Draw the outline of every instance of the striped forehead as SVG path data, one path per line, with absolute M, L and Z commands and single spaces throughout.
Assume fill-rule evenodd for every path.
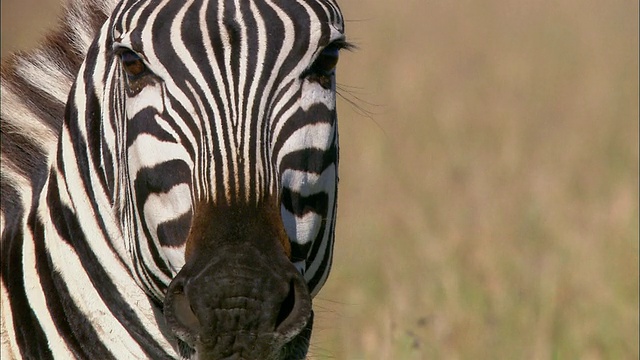
M 308 49 L 309 45 L 321 47 L 341 36 L 344 30 L 343 19 L 337 4 L 330 0 L 168 0 L 136 0 L 121 3 L 112 16 L 112 38 L 117 42 L 130 45 L 132 49 L 144 53 L 150 42 L 157 47 L 163 43 L 169 44 L 173 37 L 188 45 L 203 48 L 211 44 L 215 49 L 252 45 L 251 36 L 261 37 L 275 43 L 269 48 L 274 54 L 278 53 L 277 41 L 295 41 L 291 45 L 302 51 Z M 309 44 L 311 40 L 318 44 Z M 198 54 L 195 48 L 191 52 Z

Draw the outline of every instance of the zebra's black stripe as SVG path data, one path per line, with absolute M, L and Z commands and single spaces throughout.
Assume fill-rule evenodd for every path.
M 147 352 L 152 359 L 170 359 L 160 345 L 146 338 L 142 325 L 128 303 L 120 295 L 116 287 L 109 280 L 104 268 L 99 265 L 99 261 L 88 246 L 88 242 L 72 210 L 62 204 L 55 192 L 50 192 L 47 200 L 56 229 L 63 239 L 70 239 L 69 234 L 74 234 L 73 241 L 68 244 L 78 253 L 84 268 L 92 280 L 94 286 L 115 317 L 123 324 L 129 333 Z M 109 354 L 109 350 L 101 346 L 100 339 L 89 326 L 91 322 L 90 319 L 86 319 L 73 303 L 68 301 L 64 304 L 66 316 L 61 316 L 56 324 L 68 321 L 74 321 L 73 328 L 83 337 L 79 341 L 83 344 L 84 351 L 92 352 L 84 354 L 88 358 L 104 358 L 105 354 Z M 56 284 L 58 293 L 63 297 L 68 299 L 69 292 L 63 281 L 58 280 Z M 57 185 L 56 177 L 50 176 L 50 188 L 54 189 Z M 83 326 L 87 328 L 78 328 Z
M 1 264 L 2 268 L 2 280 L 12 297 L 12 301 L 10 307 L 13 318 L 15 336 L 20 354 L 23 358 L 34 359 L 53 359 L 53 355 L 47 344 L 47 339 L 37 317 L 31 308 L 21 305 L 28 303 L 25 286 L 26 285 L 23 281 L 24 276 L 22 268 L 22 253 L 13 249 L 21 249 L 24 239 L 23 229 L 19 227 L 7 231 L 3 231 L 2 248 L 3 260 Z

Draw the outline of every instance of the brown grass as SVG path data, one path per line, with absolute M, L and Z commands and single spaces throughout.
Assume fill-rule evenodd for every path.
M 341 101 L 341 181 L 336 251 L 332 277 L 315 302 L 317 323 L 312 346 L 313 359 L 633 359 L 639 357 L 638 266 L 638 2 L 628 1 L 565 0 L 560 2 L 501 0 L 476 1 L 408 0 L 402 2 L 379 0 L 341 0 L 350 37 L 361 49 L 342 56 L 339 77 L 344 96 L 374 115 L 371 119 L 360 115 L 357 107 Z M 31 31 L 34 26 L 13 30 L 17 33 Z M 3 11 L 3 55 L 6 30 Z

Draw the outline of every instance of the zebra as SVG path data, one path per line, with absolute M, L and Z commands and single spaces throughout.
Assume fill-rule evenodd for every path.
M 346 39 L 342 14 L 335 0 L 69 0 L 58 28 L 34 51 L 14 54 L 2 63 L 1 150 L 1 312 L 2 358 L 49 359 L 301 359 L 307 356 L 313 323 L 312 300 L 328 278 L 332 262 L 338 178 L 338 143 L 335 70 L 341 50 L 352 48 Z

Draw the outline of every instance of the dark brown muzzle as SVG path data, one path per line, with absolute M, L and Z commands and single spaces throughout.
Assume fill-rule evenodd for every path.
M 274 230 L 269 214 L 253 211 L 233 209 L 225 218 L 229 221 L 223 224 L 217 218 L 219 211 L 206 211 L 208 216 L 206 224 L 199 224 L 200 219 L 197 210 L 188 244 L 187 263 L 170 284 L 165 298 L 164 313 L 168 326 L 175 335 L 195 350 L 198 359 L 294 359 L 303 358 L 306 352 L 311 329 L 312 308 L 310 295 L 302 277 L 287 257 L 280 238 L 283 232 L 279 229 Z

